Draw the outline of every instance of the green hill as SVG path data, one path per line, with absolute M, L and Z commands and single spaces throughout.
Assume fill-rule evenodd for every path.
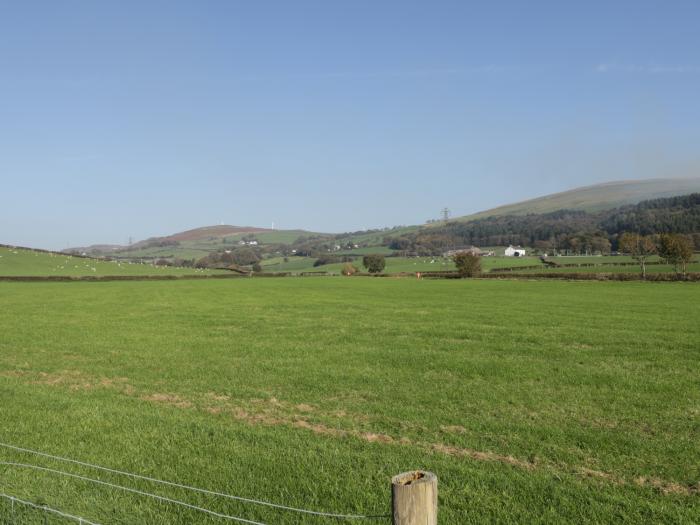
M 223 225 L 201 227 L 161 237 L 154 237 L 126 246 L 95 245 L 86 247 L 71 248 L 65 252 L 72 253 L 82 253 L 93 256 L 107 256 L 119 258 L 143 258 L 152 259 L 165 258 L 198 259 L 212 252 L 235 247 L 246 240 L 255 240 L 260 245 L 283 244 L 290 244 L 302 237 L 324 235 L 303 230 L 279 230 L 255 227 Z
M 517 215 L 524 215 L 532 213 L 546 213 L 564 209 L 575 210 L 582 210 L 592 212 L 606 210 L 628 204 L 636 204 L 644 200 L 683 195 L 700 191 L 700 177 L 698 178 L 633 180 L 611 182 L 583 187 L 498 207 L 473 214 L 452 219 L 458 221 L 469 221 L 494 216 Z
M 221 273 L 215 270 L 204 270 L 189 268 L 170 267 L 136 263 L 101 260 L 84 257 L 75 257 L 66 254 L 19 248 L 0 246 L 0 276 L 123 276 L 146 275 L 186 275 L 206 273 Z

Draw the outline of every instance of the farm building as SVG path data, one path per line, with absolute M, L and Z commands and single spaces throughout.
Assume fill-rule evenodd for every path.
M 527 251 L 519 246 L 515 247 L 511 245 L 505 250 L 504 256 L 512 256 L 516 257 L 525 256 Z

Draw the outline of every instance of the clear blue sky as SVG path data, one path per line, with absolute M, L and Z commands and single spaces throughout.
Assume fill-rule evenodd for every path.
M 101 242 L 117 243 L 217 223 L 333 231 L 421 223 L 447 205 L 457 216 L 519 199 L 606 180 L 700 175 L 700 3 L 696 1 L 478 2 L 456 1 L 145 1 L 24 1 L 0 3 L 0 242 L 54 248 Z

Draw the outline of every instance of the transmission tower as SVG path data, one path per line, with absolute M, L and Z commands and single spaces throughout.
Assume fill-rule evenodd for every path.
M 446 222 L 449 220 L 450 216 L 450 211 L 446 206 L 441 212 L 443 221 Z

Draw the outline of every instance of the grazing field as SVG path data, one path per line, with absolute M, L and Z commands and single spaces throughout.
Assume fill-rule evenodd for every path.
M 641 273 L 639 265 L 627 265 L 623 266 L 604 264 L 594 266 L 570 267 L 549 268 L 545 267 L 534 269 L 514 270 L 525 273 L 590 273 Z M 676 271 L 672 265 L 664 264 L 654 264 L 646 266 L 647 273 L 672 273 Z M 692 262 L 687 267 L 687 272 L 700 272 L 700 263 L 696 262 Z
M 191 268 L 178 268 L 145 264 L 102 260 L 22 249 L 0 247 L 0 276 L 75 276 L 154 275 L 186 275 L 206 273 L 220 273 L 215 270 L 203 270 Z
M 700 515 L 700 322 L 700 286 L 694 284 L 380 279 L 335 277 L 315 279 L 250 279 L 209 281 L 70 283 L 0 283 L 0 440 L 115 468 L 248 497 L 315 510 L 380 515 L 389 511 L 389 476 L 415 467 L 433 470 L 440 478 L 440 523 L 694 523 Z M 170 505 L 50 473 L 0 464 L 0 492 L 39 502 L 100 522 L 114 524 L 179 524 L 224 522 Z M 339 522 L 200 495 L 0 448 L 0 462 L 31 463 L 130 486 L 265 523 L 335 523 Z M 10 505 L 0 500 L 0 516 Z
M 517 257 L 491 256 L 481 258 L 482 270 L 486 272 L 502 268 L 538 267 L 517 271 L 538 272 L 556 272 L 560 271 L 571 272 L 612 272 L 635 273 L 640 269 L 630 256 L 568 256 L 550 257 L 549 260 L 561 265 L 592 264 L 597 266 L 552 268 L 545 266 L 538 257 Z M 435 256 L 431 257 L 386 257 L 385 273 L 404 273 L 438 271 L 451 271 L 456 269 L 451 258 Z M 282 257 L 267 259 L 261 263 L 265 271 L 274 272 L 290 272 L 295 273 L 315 271 L 339 274 L 345 263 L 335 263 L 314 267 L 315 258 L 290 256 L 286 263 Z M 647 269 L 651 272 L 673 272 L 671 265 L 649 265 Z M 366 271 L 362 265 L 362 256 L 357 256 L 352 263 L 362 271 Z M 698 271 L 697 261 L 694 265 L 689 266 L 688 271 Z M 657 262 L 659 257 L 650 257 L 648 262 Z M 634 263 L 630 265 L 617 266 L 621 263 Z M 366 253 L 374 253 L 367 248 Z

